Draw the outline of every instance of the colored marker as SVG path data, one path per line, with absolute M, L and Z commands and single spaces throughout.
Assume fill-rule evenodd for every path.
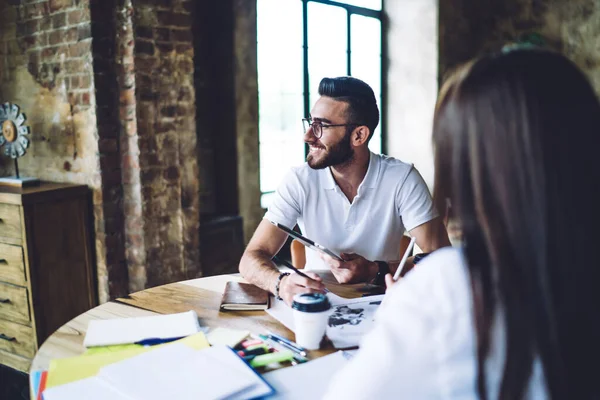
M 250 366 L 254 368 L 262 367 L 270 364 L 280 362 L 291 361 L 294 357 L 294 353 L 288 350 L 286 351 L 281 351 L 260 355 L 255 356 L 254 358 L 250 360 Z

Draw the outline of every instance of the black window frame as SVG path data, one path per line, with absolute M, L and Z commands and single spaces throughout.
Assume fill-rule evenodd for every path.
M 352 50 L 351 17 L 354 14 L 374 18 L 379 20 L 381 24 L 381 50 L 380 48 L 381 60 L 380 80 L 381 84 L 380 101 L 380 120 L 381 144 L 381 153 L 387 154 L 387 142 L 386 105 L 387 79 L 386 81 L 387 59 L 385 51 L 387 46 L 385 37 L 386 25 L 384 10 L 375 10 L 347 4 L 342 2 L 326 0 L 301 0 L 303 4 L 303 67 L 303 87 L 304 113 L 305 117 L 309 117 L 311 108 L 308 43 L 308 3 L 312 2 L 339 7 L 345 9 L 347 13 L 347 66 L 346 71 L 347 75 L 351 76 L 351 48 Z M 305 155 L 308 155 L 308 146 L 305 144 Z

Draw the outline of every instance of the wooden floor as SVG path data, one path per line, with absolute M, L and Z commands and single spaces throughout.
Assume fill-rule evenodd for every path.
M 0 399 L 5 400 L 25 400 L 29 399 L 28 375 L 24 373 L 0 364 Z

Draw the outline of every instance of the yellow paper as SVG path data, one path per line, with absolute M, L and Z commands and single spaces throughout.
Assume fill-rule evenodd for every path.
M 136 345 L 110 346 L 107 348 L 96 348 L 90 352 L 76 357 L 52 360 L 49 367 L 46 385 L 47 388 L 57 386 L 78 380 L 90 377 L 95 376 L 102 367 L 137 355 L 160 347 L 167 346 L 174 343 L 182 343 L 194 349 L 199 350 L 210 346 L 203 332 L 201 332 L 179 340 L 155 346 L 147 347 Z
M 216 327 L 218 328 L 211 329 L 207 336 L 208 342 L 212 345 L 225 345 L 233 348 L 234 347 L 249 336 L 250 332 L 246 330 L 240 330 L 228 328 Z

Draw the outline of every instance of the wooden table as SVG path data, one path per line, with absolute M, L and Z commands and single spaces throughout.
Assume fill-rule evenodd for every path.
M 182 312 L 192 309 L 196 311 L 199 317 L 201 326 L 216 327 L 217 326 L 248 330 L 254 333 L 261 333 L 271 331 L 293 340 L 295 339 L 294 334 L 279 322 L 264 311 L 234 311 L 220 312 L 219 307 L 225 284 L 229 281 L 244 281 L 239 275 L 222 275 L 196 279 L 161 286 L 144 290 L 116 300 L 98 306 L 69 321 L 50 336 L 39 349 L 33 360 L 30 371 L 30 387 L 32 386 L 31 372 L 48 369 L 51 359 L 73 357 L 83 354 L 85 350 L 83 343 L 88 324 L 91 320 L 146 316 Z M 366 292 L 364 284 L 352 285 L 339 285 L 329 271 L 319 273 L 331 291 L 343 297 L 351 298 L 359 297 Z M 333 352 L 334 348 L 327 348 L 309 352 L 309 358 L 316 358 Z

